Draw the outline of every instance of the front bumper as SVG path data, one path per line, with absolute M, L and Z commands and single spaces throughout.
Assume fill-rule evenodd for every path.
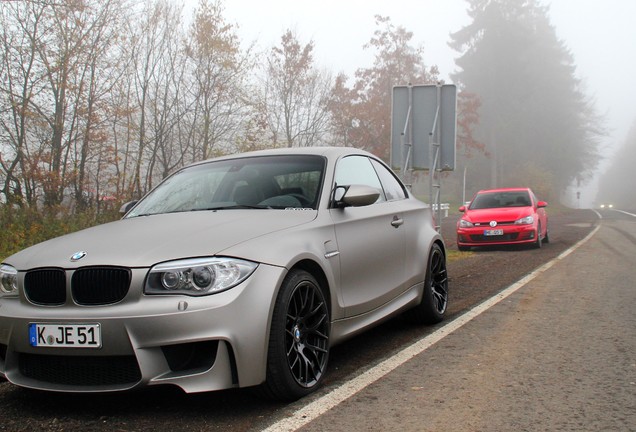
M 131 290 L 122 302 L 109 306 L 89 307 L 70 304 L 57 307 L 34 306 L 25 297 L 0 299 L 0 375 L 17 385 L 37 389 L 67 392 L 97 392 L 127 390 L 151 385 L 168 384 L 179 386 L 186 392 L 197 392 L 258 385 L 265 380 L 267 349 L 271 316 L 274 301 L 286 269 L 261 264 L 251 276 L 240 285 L 222 293 L 202 297 L 141 295 L 147 269 L 133 269 Z M 90 324 L 98 323 L 101 329 L 102 346 L 98 348 L 70 348 L 32 347 L 29 342 L 29 323 Z
M 492 245 L 502 245 L 517 244 L 532 243 L 536 242 L 537 236 L 537 228 L 532 225 L 499 225 L 495 228 L 503 230 L 502 235 L 485 235 L 486 231 L 492 229 L 488 227 L 457 228 L 457 242 L 459 246 L 472 247 Z

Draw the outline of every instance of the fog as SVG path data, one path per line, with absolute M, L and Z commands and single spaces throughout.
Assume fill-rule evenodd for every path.
M 0 35 L 4 50 L 0 58 L 0 178 L 0 202 L 36 208 L 63 206 L 73 212 L 91 209 L 108 212 L 116 203 L 140 197 L 173 171 L 189 163 L 219 155 L 275 146 L 350 145 L 365 148 L 388 161 L 391 136 L 391 88 L 396 85 L 459 81 L 462 91 L 458 98 L 457 171 L 445 177 L 442 196 L 453 203 L 483 187 L 526 185 L 550 200 L 585 207 L 593 204 L 600 173 L 619 177 L 610 163 L 636 116 L 635 56 L 632 44 L 636 37 L 636 2 L 624 0 L 593 1 L 557 0 L 469 0 L 486 7 L 467 13 L 469 3 L 463 0 L 367 0 L 304 2 L 285 0 L 206 0 L 197 10 L 198 0 L 112 0 L 100 2 L 1 2 Z M 414 175 L 414 189 L 426 183 L 426 176 Z M 461 174 L 466 173 L 467 190 L 462 190 Z
M 334 73 L 343 72 L 352 77 L 357 68 L 369 67 L 373 61 L 370 51 L 362 49 L 375 30 L 373 17 L 377 14 L 390 17 L 393 23 L 414 33 L 414 43 L 423 45 L 425 50 L 425 63 L 439 66 L 442 77 L 449 82 L 449 74 L 455 70 L 455 59 L 458 54 L 447 45 L 450 33 L 458 30 L 471 21 L 466 12 L 468 4 L 463 0 L 395 0 L 391 1 L 373 0 L 302 2 L 287 0 L 271 0 L 264 2 L 249 0 L 233 0 L 225 3 L 225 15 L 229 23 L 238 23 L 240 36 L 247 41 L 257 41 L 259 47 L 265 49 L 278 43 L 283 32 L 290 28 L 295 30 L 301 40 L 314 40 L 318 64 Z M 567 192 L 564 198 L 567 204 L 588 207 L 594 204 L 599 178 L 608 169 L 610 158 L 625 141 L 631 124 L 636 118 L 636 86 L 633 81 L 636 74 L 636 26 L 633 21 L 636 16 L 636 2 L 629 0 L 546 0 L 541 3 L 549 8 L 549 16 L 558 36 L 572 52 L 577 67 L 576 76 L 583 81 L 588 97 L 592 99 L 597 112 L 604 117 L 607 136 L 602 139 L 600 150 L 603 159 L 593 179 Z M 580 203 L 574 199 L 576 190 L 581 192 Z
M 608 135 L 602 142 L 601 150 L 605 159 L 601 162 L 595 178 L 581 189 L 581 205 L 585 207 L 599 204 L 604 198 L 596 196 L 599 180 L 606 175 L 613 176 L 612 172 L 607 172 L 612 163 L 612 158 L 627 140 L 631 126 L 636 120 L 636 106 L 633 102 L 636 97 L 636 85 L 634 81 L 636 74 L 636 49 L 633 44 L 636 39 L 636 27 L 633 22 L 636 12 L 636 2 L 625 0 L 612 0 L 603 2 L 566 0 L 552 0 L 551 14 L 557 33 L 570 47 L 576 60 L 578 75 L 585 82 L 589 96 L 595 100 L 597 109 L 605 117 Z

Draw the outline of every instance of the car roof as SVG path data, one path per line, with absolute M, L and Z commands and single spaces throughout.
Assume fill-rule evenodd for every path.
M 487 189 L 481 190 L 477 192 L 477 194 L 488 193 L 508 192 L 521 191 L 530 191 L 530 188 L 526 187 L 516 187 L 512 188 L 507 188 Z
M 203 164 L 215 160 L 228 160 L 242 158 L 261 156 L 305 155 L 315 155 L 327 157 L 328 159 L 337 158 L 348 155 L 363 155 L 372 157 L 378 159 L 376 156 L 366 151 L 350 147 L 295 147 L 291 148 L 279 148 L 253 151 L 233 154 L 210 159 L 192 164 L 193 165 Z

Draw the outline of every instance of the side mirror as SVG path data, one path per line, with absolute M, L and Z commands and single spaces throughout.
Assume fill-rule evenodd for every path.
M 466 211 L 466 206 L 462 205 L 463 206 L 460 206 L 458 210 L 460 211 L 458 212 L 462 212 L 462 213 Z
M 544 201 L 538 201 L 537 203 L 537 207 L 540 208 L 544 208 L 548 206 L 548 203 Z
M 349 186 L 337 186 L 333 193 L 334 201 L 334 207 L 341 208 L 349 206 L 357 207 L 370 205 L 376 202 L 381 193 L 377 189 L 363 185 L 351 185 Z
M 121 215 L 125 215 L 133 206 L 137 204 L 138 200 L 135 200 L 124 203 L 121 207 L 120 206 L 119 212 Z

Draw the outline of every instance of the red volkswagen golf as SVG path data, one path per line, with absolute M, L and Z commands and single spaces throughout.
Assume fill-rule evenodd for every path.
M 530 188 L 505 188 L 503 189 L 481 190 L 473 198 L 469 205 L 460 207 L 459 211 L 464 213 L 457 224 L 457 242 L 459 250 L 467 250 L 471 247 L 479 246 L 527 243 L 540 248 L 543 242 L 549 242 L 548 219 L 545 208 L 548 204 L 544 201 L 539 201 Z

